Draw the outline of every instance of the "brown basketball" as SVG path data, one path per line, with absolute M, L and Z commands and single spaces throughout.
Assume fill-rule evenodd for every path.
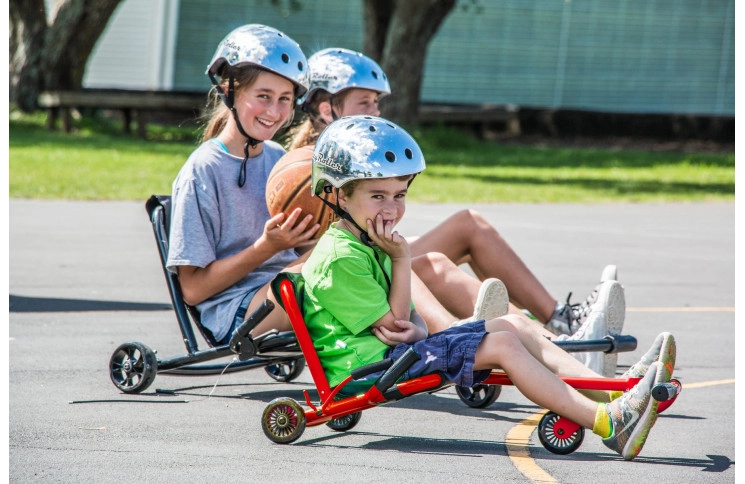
M 313 238 L 319 238 L 337 218 L 331 208 L 321 201 L 319 197 L 313 195 L 311 191 L 311 160 L 313 151 L 313 147 L 304 147 L 287 152 L 274 166 L 268 178 L 266 188 L 266 203 L 271 216 L 281 213 L 288 215 L 297 207 L 302 209 L 301 219 L 309 214 L 314 215 L 311 224 L 320 223 L 320 228 Z M 332 194 L 325 194 L 325 199 L 335 205 L 336 197 Z

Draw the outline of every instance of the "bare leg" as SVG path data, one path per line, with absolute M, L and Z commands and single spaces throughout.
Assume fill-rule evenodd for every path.
M 412 299 L 418 312 L 426 322 L 429 334 L 434 333 L 447 329 L 451 323 L 459 318 L 455 316 L 446 309 L 423 282 L 416 273 L 412 271 Z M 472 296 L 475 303 L 476 296 Z M 474 282 L 478 283 L 475 279 L 471 278 Z
M 474 369 L 478 370 L 499 368 L 503 369 L 520 392 L 533 402 L 590 429 L 594 426 L 597 404 L 584 396 L 558 378 L 537 360 L 532 355 L 521 343 L 516 335 L 508 332 L 487 333 L 476 351 Z
M 546 323 L 550 318 L 558 301 L 553 298 L 499 233 L 478 212 L 471 210 L 463 210 L 453 215 L 433 229 L 421 236 L 411 241 L 410 245 L 413 257 L 432 252 L 443 253 L 457 265 L 467 262 L 480 279 L 495 277 L 504 282 L 510 294 L 510 298 L 516 305 L 527 309 L 542 322 Z M 433 282 L 422 277 L 428 286 Z
M 460 269 L 449 259 L 445 255 L 438 253 L 429 253 L 412 259 L 412 270 L 422 281 L 440 304 L 456 317 L 447 322 L 451 323 L 456 319 L 464 319 L 472 315 L 481 282 Z M 422 307 L 417 303 L 418 310 Z
M 519 340 L 521 344 L 531 355 L 538 362 L 555 375 L 603 378 L 600 374 L 596 373 L 548 339 L 547 336 L 553 336 L 547 331 L 521 315 L 511 315 L 491 320 L 486 322 L 485 327 L 490 333 L 507 332 L 515 335 Z M 582 394 L 598 402 L 609 402 L 609 392 L 600 390 L 581 390 Z
M 246 312 L 246 318 L 254 311 L 267 299 L 273 302 L 275 307 L 262 322 L 258 324 L 251 333 L 254 337 L 260 335 L 274 328 L 280 332 L 292 330 L 292 326 L 286 313 L 276 299 L 271 288 L 270 283 L 267 284 L 258 289 L 250 303 Z M 293 262 L 284 268 L 283 272 L 300 273 L 304 263 L 310 255 L 310 251 L 307 251 Z

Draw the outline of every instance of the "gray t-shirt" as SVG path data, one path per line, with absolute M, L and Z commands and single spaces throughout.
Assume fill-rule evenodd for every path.
M 237 185 L 242 158 L 227 153 L 218 143 L 207 141 L 198 147 L 190 156 L 175 179 L 172 189 L 172 207 L 167 268 L 174 273 L 180 265 L 205 267 L 214 261 L 234 255 L 254 243 L 263 233 L 265 223 L 270 218 L 265 199 L 265 189 L 268 176 L 274 165 L 285 152 L 279 144 L 269 141 L 264 141 L 262 154 L 246 161 L 246 183 L 242 188 Z M 202 324 L 210 330 L 218 341 L 223 340 L 230 328 L 243 296 L 267 283 L 282 269 L 297 258 L 295 250 L 286 250 L 276 254 L 231 287 L 197 305 Z

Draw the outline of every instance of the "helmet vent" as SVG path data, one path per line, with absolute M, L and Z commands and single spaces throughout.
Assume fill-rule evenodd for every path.
M 396 155 L 392 151 L 388 151 L 385 153 L 385 157 L 387 161 L 391 162 L 395 162 L 396 160 Z
M 404 152 L 405 156 L 409 159 L 412 159 L 413 157 L 413 153 L 411 149 L 407 148 L 406 148 Z
M 372 126 L 368 126 L 370 127 L 368 128 L 370 132 L 374 132 L 378 129 L 373 125 L 370 125 Z
M 304 69 L 304 65 L 300 60 L 298 63 L 298 69 L 299 71 L 303 71 Z
M 373 71 L 372 72 L 372 76 L 376 79 L 378 79 L 378 75 L 377 72 Z
M 288 64 L 290 59 L 288 54 L 287 53 L 283 53 L 281 57 L 282 61 L 287 64 L 287 62 Z

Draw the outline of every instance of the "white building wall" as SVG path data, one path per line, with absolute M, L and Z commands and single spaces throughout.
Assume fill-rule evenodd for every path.
M 95 47 L 88 62 L 82 85 L 87 88 L 105 88 L 151 90 L 167 90 L 173 87 L 173 67 L 176 38 L 179 0 L 123 0 L 110 19 L 106 28 Z

